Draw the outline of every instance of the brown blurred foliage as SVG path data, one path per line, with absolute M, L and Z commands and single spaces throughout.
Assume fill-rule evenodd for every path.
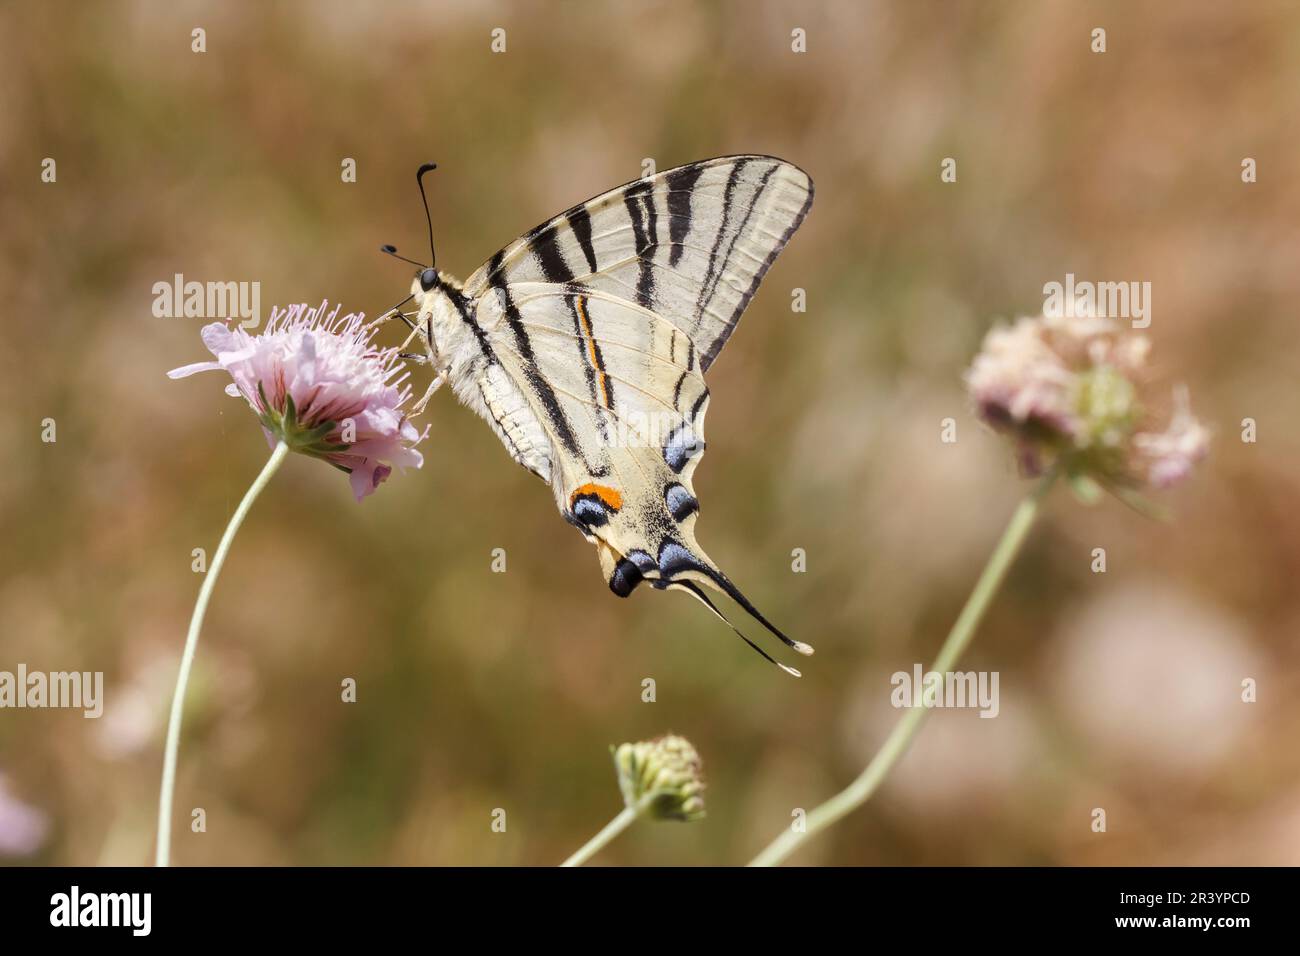
M 425 464 L 357 506 L 338 473 L 301 458 L 289 461 L 246 523 L 218 588 L 201 644 L 181 755 L 174 855 L 179 863 L 555 864 L 619 809 L 608 745 L 674 730 L 696 743 L 710 776 L 709 817 L 699 825 L 641 824 L 600 857 L 614 863 L 739 863 L 855 775 L 894 721 L 888 675 L 932 657 L 1024 486 L 1001 442 L 973 421 L 960 376 L 991 321 L 1040 309 L 1044 282 L 1077 277 L 1152 282 L 1154 360 L 1217 432 L 1211 460 L 1167 500 L 1177 519 L 1155 524 L 1112 502 L 1087 510 L 1059 491 L 963 664 L 1001 672 L 1001 716 L 939 711 L 876 801 L 797 857 L 801 863 L 1300 863 L 1300 604 L 1300 434 L 1297 430 L 1298 10 L 1289 3 L 733 3 L 716 4 L 26 3 L 0 9 L 0 207 L 5 346 L 0 352 L 0 537 L 0 668 L 104 670 L 107 710 L 98 722 L 69 711 L 0 711 L 0 774 L 51 826 L 39 850 L 6 862 L 139 864 L 150 860 L 165 710 L 198 580 L 190 551 L 209 549 L 268 451 L 251 415 L 212 376 L 170 383 L 165 370 L 203 358 L 198 320 L 154 318 L 152 284 L 172 279 L 260 281 L 262 305 L 329 298 L 375 314 L 405 294 L 411 270 L 376 253 L 384 241 L 420 256 L 425 234 L 412 172 L 427 159 L 440 266 L 462 276 L 527 227 L 641 171 L 734 151 L 779 154 L 812 174 L 818 199 L 711 376 L 710 451 L 698 476 L 703 544 L 774 620 L 819 649 L 795 681 L 763 663 L 689 600 L 643 589 L 625 603 L 608 594 L 591 549 L 556 514 L 546 487 L 510 461 L 486 425 L 441 393 L 432 404 Z M 207 810 L 207 834 L 189 832 L 191 807 Z M 1090 832 L 1091 808 L 1107 808 L 1108 833 Z M 507 549 L 508 573 L 490 573 L 491 549 Z M 957 158 L 958 183 L 940 183 L 939 163 Z M 958 442 L 939 442 L 943 418 L 957 418 Z M 807 314 L 790 312 L 792 288 L 807 289 Z M 489 51 L 492 28 L 507 29 L 507 53 Z M 1108 573 L 1089 571 L 1094 547 L 1107 549 Z M 792 28 L 807 30 L 807 54 L 790 52 Z M 343 678 L 357 679 L 358 702 L 340 703 Z M 1241 703 L 1242 679 L 1258 681 L 1258 703 Z M 1258 161 L 1258 183 L 1241 182 L 1243 157 Z M 43 158 L 57 159 L 57 183 L 40 182 Z M 357 160 L 358 182 L 340 182 L 343 158 Z M 45 417 L 57 420 L 57 444 L 39 441 Z M 1108 30 L 1107 53 L 1089 50 L 1096 26 Z M 806 549 L 807 573 L 791 573 L 793 548 Z M 1246 417 L 1258 421 L 1257 443 L 1239 440 Z M 191 52 L 192 28 L 206 29 L 206 53 Z M 491 832 L 493 809 L 507 810 L 507 833 Z M 657 703 L 641 702 L 644 678 L 657 680 Z

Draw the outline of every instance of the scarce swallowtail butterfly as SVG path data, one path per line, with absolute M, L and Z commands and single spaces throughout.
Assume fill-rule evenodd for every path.
M 691 479 L 705 448 L 704 420 L 710 398 L 704 375 L 721 352 L 768 269 L 805 217 L 813 200 L 813 182 L 799 167 L 772 157 L 743 154 L 691 163 L 612 189 L 541 224 L 495 254 L 463 283 L 436 269 L 427 201 L 431 262 L 427 267 L 385 246 L 383 251 L 419 267 L 408 298 L 375 321 L 400 318 L 424 352 L 403 352 L 408 359 L 432 366 L 434 380 L 414 411 L 420 413 L 436 389 L 448 382 L 458 399 L 486 419 L 513 459 L 550 485 L 560 512 L 597 550 L 605 578 L 614 594 L 626 598 L 642 580 L 658 589 L 681 589 L 700 601 L 766 659 L 798 677 L 799 671 L 777 662 L 732 625 L 702 588 L 723 592 L 786 645 L 805 655 L 813 650 L 775 627 L 702 550 L 694 535 L 699 507 Z M 424 199 L 423 176 L 435 166 L 427 163 L 416 175 Z

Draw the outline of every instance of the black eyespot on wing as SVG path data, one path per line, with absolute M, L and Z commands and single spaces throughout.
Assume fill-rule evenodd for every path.
M 622 558 L 617 562 L 609 582 L 609 586 L 612 592 L 620 597 L 627 597 L 640 582 L 643 578 L 638 568 L 626 558 Z
M 616 565 L 609 581 L 609 585 L 612 592 L 621 597 L 627 597 L 638 584 L 644 579 L 643 570 L 655 567 L 654 559 L 644 551 L 631 551 L 627 556 L 620 559 Z
M 672 517 L 679 523 L 699 510 L 698 500 L 682 485 L 678 483 L 672 483 L 665 489 L 665 503 Z

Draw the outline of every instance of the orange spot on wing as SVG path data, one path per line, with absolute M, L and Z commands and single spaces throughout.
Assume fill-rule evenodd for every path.
M 584 298 L 578 297 L 574 301 L 582 329 L 586 336 L 589 357 L 592 367 L 596 370 L 598 383 L 603 405 L 608 408 L 610 403 L 606 378 L 606 374 L 600 366 L 593 334 L 587 313 Z
M 570 507 L 572 508 L 577 499 L 585 495 L 593 495 L 600 499 L 611 511 L 618 511 L 622 505 L 622 495 L 617 489 L 592 483 L 586 483 L 575 489 L 570 498 Z

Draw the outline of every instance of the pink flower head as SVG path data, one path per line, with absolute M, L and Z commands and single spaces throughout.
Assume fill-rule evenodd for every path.
M 282 310 L 274 308 L 265 329 L 257 336 L 219 322 L 204 326 L 200 337 L 217 360 L 188 365 L 168 372 L 174 380 L 202 371 L 225 370 L 234 380 L 225 390 L 233 397 L 243 397 L 257 414 L 271 445 L 283 440 L 292 450 L 324 460 L 351 474 L 351 487 L 358 501 L 371 493 L 391 474 L 393 466 L 421 468 L 424 457 L 414 448 L 428 432 L 419 432 L 401 409 L 412 393 L 397 348 L 378 349 L 372 343 L 374 331 L 364 325 L 364 313 L 340 315 L 339 305 L 330 310 L 326 300 L 320 306 L 294 305 Z
M 1129 332 L 1111 319 L 1089 315 L 1064 317 L 1046 316 L 1020 318 L 1014 325 L 993 327 L 966 375 L 967 388 L 978 416 L 992 427 L 1013 437 L 1022 469 L 1031 476 L 1059 463 L 1070 476 L 1088 476 L 1111 486 L 1164 488 L 1183 480 L 1208 451 L 1209 432 L 1191 413 L 1186 390 L 1177 391 L 1174 418 L 1163 431 L 1154 431 L 1146 409 L 1148 339 Z

